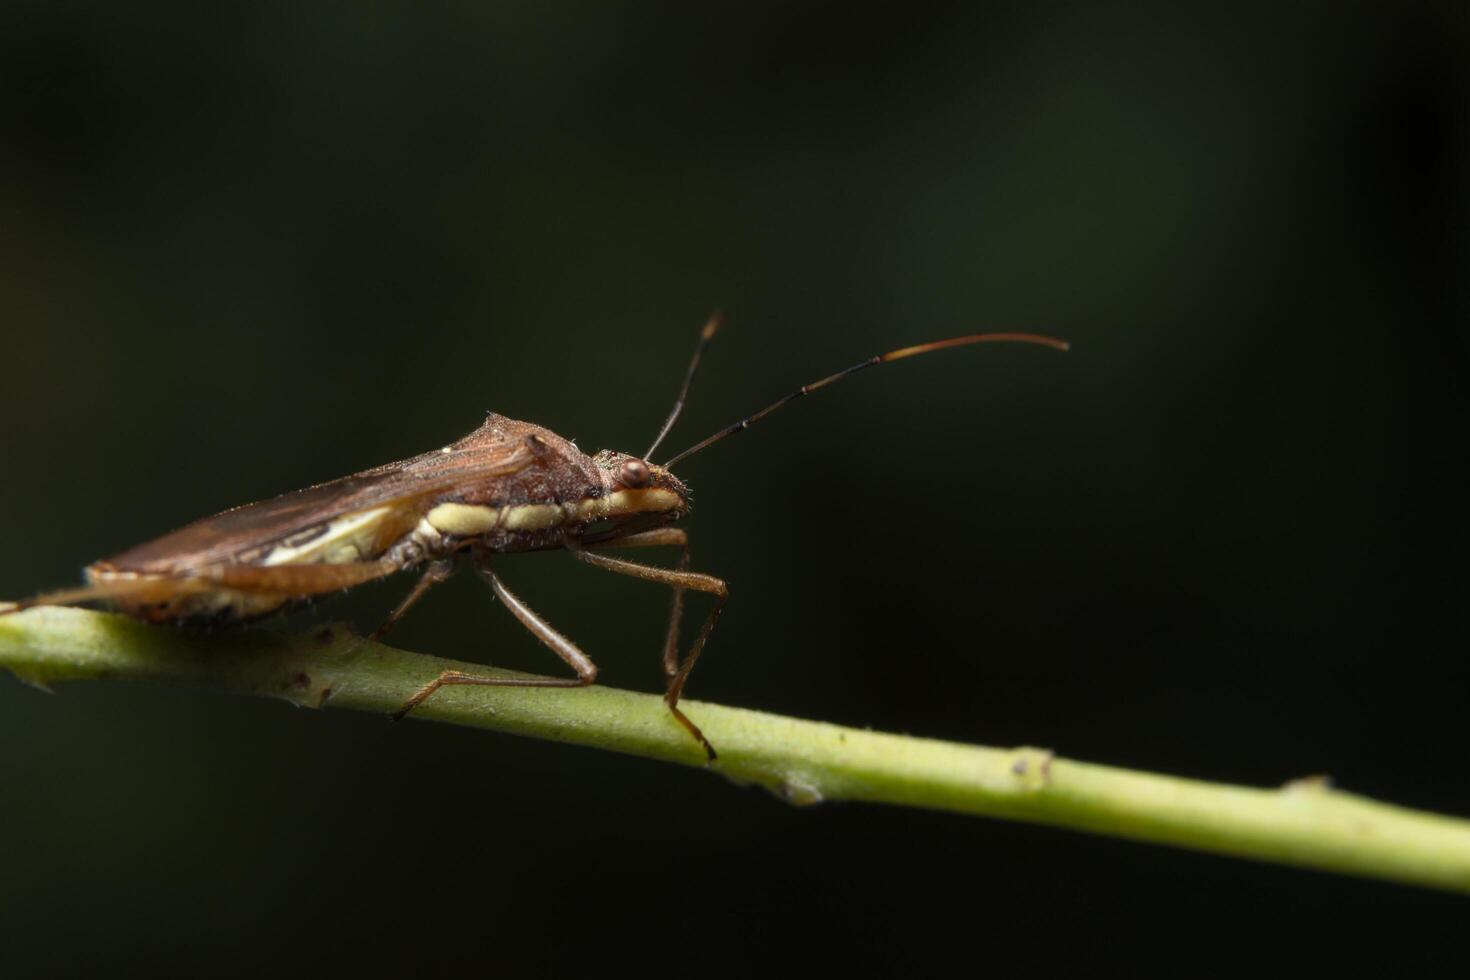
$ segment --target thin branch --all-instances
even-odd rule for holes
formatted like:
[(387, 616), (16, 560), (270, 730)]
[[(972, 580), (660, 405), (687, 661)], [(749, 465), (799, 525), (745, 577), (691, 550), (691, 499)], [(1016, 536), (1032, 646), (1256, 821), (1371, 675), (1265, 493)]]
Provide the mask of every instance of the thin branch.
[[(999, 749), (884, 734), (685, 700), (684, 705), (721, 752), (713, 769), (737, 782), (761, 784), (795, 805), (847, 799), (929, 808), (1053, 825), (1150, 842), (1461, 891), (1470, 891), (1470, 822), (1383, 804), (1332, 789), (1322, 780), (1303, 780), (1269, 790), (1203, 782), (1066, 760), (1038, 748)], [(444, 668), (511, 676), (508, 672), (420, 655), (363, 640), (340, 626), (301, 636), (250, 631), (209, 634), (146, 626), (125, 617), (76, 609), (40, 608), (0, 618), (0, 665), (34, 684), (97, 678), (169, 680), (282, 698), (307, 707), (339, 707), (388, 714)], [(411, 716), (591, 746), (698, 767), (705, 765), (704, 752), (671, 717), (658, 697), (602, 687), (568, 690), (454, 686), (438, 692)]]

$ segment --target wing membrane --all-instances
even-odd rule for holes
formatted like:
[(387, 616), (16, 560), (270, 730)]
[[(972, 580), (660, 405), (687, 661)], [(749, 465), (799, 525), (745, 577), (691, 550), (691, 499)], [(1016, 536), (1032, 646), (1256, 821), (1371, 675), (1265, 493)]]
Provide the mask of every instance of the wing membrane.
[(509, 438), (487, 426), (444, 449), (226, 511), (198, 521), (111, 558), (104, 564), (120, 570), (165, 573), (216, 564), (308, 531), (349, 514), (380, 507), (391, 508), (385, 519), (410, 528), (423, 505), (459, 486), (520, 471), (536, 458), (520, 440)]

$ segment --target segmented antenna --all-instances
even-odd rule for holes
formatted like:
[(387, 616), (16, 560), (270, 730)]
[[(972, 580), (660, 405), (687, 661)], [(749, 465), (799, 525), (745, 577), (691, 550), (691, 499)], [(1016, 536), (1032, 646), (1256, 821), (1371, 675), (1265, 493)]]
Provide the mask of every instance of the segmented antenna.
[(722, 311), (716, 310), (710, 317), (702, 329), (696, 348), (687, 370), (682, 386), (670, 413), (652, 444), (644, 455), (644, 460), (649, 459), (672, 428), (681, 412), (704, 351), (723, 322), (724, 318)]
[[(728, 436), (741, 431), (790, 402), (821, 388), (841, 380), (857, 372), (876, 365), (947, 348), (987, 342), (1016, 342), (1040, 345), (1067, 352), (1070, 345), (1066, 342), (1042, 335), (1023, 333), (985, 333), (950, 338), (898, 349), (874, 356), (815, 382), (805, 385), (755, 413), (719, 431), (675, 456), (663, 465), (666, 469)], [(695, 359), (697, 365), (698, 350)]]

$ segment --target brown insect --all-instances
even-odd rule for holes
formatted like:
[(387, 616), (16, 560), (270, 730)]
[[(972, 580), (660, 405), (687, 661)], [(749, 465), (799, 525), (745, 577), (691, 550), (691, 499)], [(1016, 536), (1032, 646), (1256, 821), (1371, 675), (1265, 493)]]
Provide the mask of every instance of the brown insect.
[[(574, 670), (575, 678), (505, 679), (447, 670), (410, 697), (395, 717), (402, 717), (444, 685), (572, 687), (594, 684), (598, 668), (582, 650), (519, 600), (502, 582), (491, 562), (501, 553), (563, 549), (592, 566), (669, 586), (674, 594), (663, 649), (667, 706), (714, 760), (715, 749), (677, 704), (729, 593), (725, 581), (689, 570), (688, 535), (670, 525), (688, 512), (690, 492), (671, 471), (672, 465), (769, 415), (789, 402), (868, 367), (933, 351), (975, 343), (1013, 341), (1067, 350), (1063, 341), (1027, 333), (990, 333), (957, 337), (889, 351), (804, 386), (658, 465), (648, 461), (681, 413), (702, 354), (722, 322), (718, 312), (704, 326), (675, 404), (654, 442), (641, 457), (605, 450), (588, 457), (569, 441), (540, 426), (489, 413), (479, 429), (441, 449), (209, 517), (86, 568), (87, 585), (34, 597), (4, 611), (105, 600), (129, 615), (155, 623), (203, 622), (232, 623), (263, 617), (309, 599), (422, 565), (417, 583), (372, 636), (380, 637), (434, 585), (451, 575), (453, 556), (468, 551), (474, 567), (517, 619)], [(691, 590), (714, 595), (714, 604), (686, 655), (679, 657), (678, 643), (684, 593)], [(602, 555), (609, 548), (672, 547), (680, 550), (673, 570)]]

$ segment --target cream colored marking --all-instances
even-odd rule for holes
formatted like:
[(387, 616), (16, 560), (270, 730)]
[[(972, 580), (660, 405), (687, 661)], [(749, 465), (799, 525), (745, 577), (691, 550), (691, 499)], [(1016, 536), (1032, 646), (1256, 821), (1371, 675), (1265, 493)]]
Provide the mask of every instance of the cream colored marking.
[(280, 541), (280, 546), (291, 547), (298, 547), (314, 540), (326, 533), (328, 526), (324, 524), (311, 527), (291, 535), (287, 536)]
[[(127, 571), (93, 565), (84, 568), (84, 575), (89, 583), (95, 583), (137, 579), (142, 578), (142, 574), (135, 571)], [(164, 576), (154, 576), (154, 578), (164, 578)]]
[(349, 514), (330, 523), (325, 533), (298, 547), (279, 545), (271, 550), (259, 563), (266, 566), (286, 564), (343, 564), (355, 562), (367, 557), (380, 520), (390, 512), (390, 507), (384, 506)]
[(449, 502), (436, 505), (426, 516), (425, 520), (436, 532), (459, 536), (468, 536), (486, 533), (497, 526), (502, 509)]
[(288, 600), (280, 596), (258, 595), (223, 589), (219, 589), (184, 597), (178, 600), (177, 614), (183, 617), (228, 613), (238, 618), (247, 618), (263, 615), (284, 606)]
[(434, 531), (453, 536), (474, 536), (498, 529), (510, 531), (534, 531), (554, 527), (569, 521), (585, 521), (636, 513), (674, 510), (681, 504), (678, 495), (671, 491), (659, 488), (637, 490), (620, 490), (600, 498), (583, 500), (562, 505), (529, 504), (500, 508), (449, 502), (439, 504), (426, 515), (425, 520)]
[(635, 490), (620, 490), (596, 499), (585, 499), (577, 505), (579, 519), (586, 520), (620, 516), (625, 514), (674, 510), (681, 504), (678, 495), (672, 491), (660, 488), (650, 488)]
[(561, 507), (556, 505), (529, 504), (505, 508), (502, 515), (501, 526), (510, 531), (525, 531), (540, 530), (559, 525), (563, 522), (565, 515)]
[(497, 528), (513, 531), (541, 530), (561, 524), (565, 516), (562, 508), (555, 505), (530, 504), (501, 508), (470, 505), (450, 502), (441, 504), (432, 509), (427, 516), (428, 522), (441, 532), (459, 536), (481, 535)]
[(449, 446), (446, 446), (441, 448), (440, 452), (444, 454), (450, 454), (453, 452), (453, 448)]

